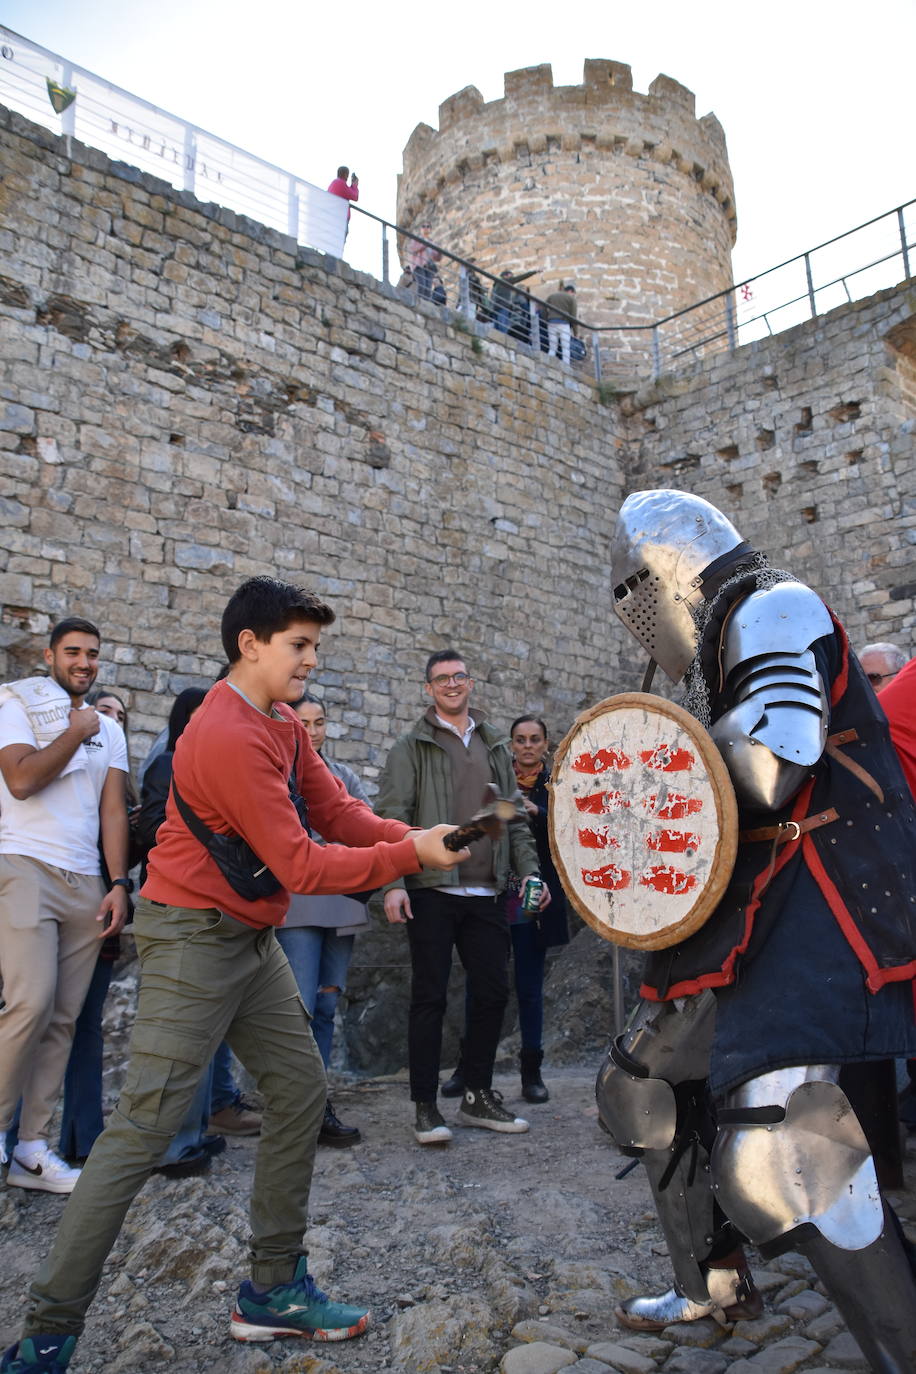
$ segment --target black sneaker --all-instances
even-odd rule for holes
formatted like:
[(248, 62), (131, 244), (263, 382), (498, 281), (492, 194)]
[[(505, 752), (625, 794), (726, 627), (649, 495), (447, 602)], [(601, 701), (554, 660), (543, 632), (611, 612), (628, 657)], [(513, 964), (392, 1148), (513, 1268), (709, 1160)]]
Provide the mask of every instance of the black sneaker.
[(440, 1088), (441, 1095), (446, 1098), (456, 1098), (463, 1095), (465, 1088), (463, 1076), (460, 1065), (452, 1075)]
[(416, 1121), (414, 1131), (417, 1142), (423, 1145), (433, 1144), (439, 1145), (448, 1143), (452, 1138), (452, 1133), (434, 1102), (416, 1102)]
[(529, 1123), (524, 1119), (515, 1117), (502, 1106), (502, 1094), (491, 1088), (471, 1089), (467, 1088), (457, 1118), (463, 1125), (480, 1127), (503, 1133), (522, 1133), (529, 1131)]
[(210, 1169), (212, 1156), (204, 1145), (187, 1147), (177, 1160), (162, 1164), (153, 1169), (153, 1173), (170, 1178), (182, 1178), (196, 1176), (206, 1172)]
[(345, 1125), (337, 1118), (330, 1100), (326, 1104), (323, 1121), (318, 1136), (318, 1144), (338, 1148), (353, 1146), (361, 1140), (361, 1134), (358, 1128), (351, 1126)]

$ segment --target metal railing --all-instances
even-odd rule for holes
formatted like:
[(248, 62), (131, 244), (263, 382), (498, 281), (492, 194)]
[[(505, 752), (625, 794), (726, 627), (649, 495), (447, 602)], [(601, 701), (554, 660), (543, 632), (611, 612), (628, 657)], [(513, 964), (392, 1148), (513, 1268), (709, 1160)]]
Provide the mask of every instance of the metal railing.
[(60, 136), (75, 137), (118, 161), (124, 161), (206, 202), (214, 202), (295, 238), (297, 242), (340, 257), (347, 227), (345, 201), (159, 108), (0, 25), (0, 101)]
[[(340, 257), (346, 229), (345, 201), (150, 104), (0, 25), (0, 100), (58, 134), (74, 137), (204, 200), (211, 201), (292, 236), (300, 244)], [(570, 366), (620, 389), (788, 328), (910, 277), (916, 245), (916, 199), (778, 265), (651, 324), (596, 325), (580, 319), (571, 347)], [(523, 288), (522, 281), (536, 271), (501, 277), (352, 203), (352, 213), (381, 227), (380, 279), (391, 282), (391, 239), (399, 255), (396, 284), (411, 298), (451, 312), (483, 335), (547, 353), (546, 304)], [(400, 268), (411, 258), (423, 261), (420, 274)]]
[[(581, 355), (572, 364), (584, 365), (587, 355), (597, 381), (630, 383), (649, 374), (652, 378), (717, 352), (730, 351), (758, 339), (776, 334), (837, 307), (909, 279), (916, 259), (916, 198), (796, 256), (652, 324), (600, 326), (580, 318), (578, 328)], [(425, 289), (417, 293), (436, 304), (449, 305), (480, 324), (493, 325), (498, 315), (492, 300), (493, 287), (505, 292), (505, 283), (477, 265), (356, 206), (352, 207), (381, 226), (381, 277), (390, 281), (390, 235), (398, 240), (402, 259), (418, 244), (434, 253), (435, 293)], [(514, 286), (507, 338), (546, 350), (545, 302)], [(415, 286), (403, 273), (398, 284), (410, 290)], [(480, 286), (489, 282), (489, 299)]]

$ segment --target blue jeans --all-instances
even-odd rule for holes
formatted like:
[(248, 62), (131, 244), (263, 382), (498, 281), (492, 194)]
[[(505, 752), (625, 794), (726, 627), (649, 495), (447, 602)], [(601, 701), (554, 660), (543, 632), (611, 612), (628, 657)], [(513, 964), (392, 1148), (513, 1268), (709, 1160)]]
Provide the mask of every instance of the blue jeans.
[(241, 1094), (234, 1077), (232, 1065), (232, 1053), (227, 1043), (223, 1041), (215, 1053), (211, 1065), (211, 1093), (209, 1101), (209, 1113), (214, 1114), (235, 1103)]
[(204, 1070), (201, 1078), (184, 1118), (161, 1161), (162, 1164), (170, 1164), (178, 1162), (185, 1153), (195, 1152), (201, 1148), (202, 1137), (207, 1133), (215, 1057)]
[(289, 962), (304, 1004), (312, 1017), (312, 1030), (325, 1067), (328, 1066), (333, 1038), (335, 1013), (340, 993), (344, 990), (355, 939), (354, 935), (338, 935), (333, 928), (303, 926), (277, 929), (277, 938)]
[(102, 1106), (103, 1040), (102, 1019), (103, 1009), (113, 972), (113, 961), (98, 959), (84, 1004), (76, 1023), (63, 1086), (64, 1093), (59, 1146), (60, 1155), (68, 1159), (85, 1158), (104, 1125)]
[(518, 1007), (521, 1042), (522, 1049), (540, 1050), (542, 1046), (543, 1006), (543, 985), (546, 949), (539, 945), (537, 937), (537, 924), (534, 920), (510, 924), (514, 961), (514, 976)]

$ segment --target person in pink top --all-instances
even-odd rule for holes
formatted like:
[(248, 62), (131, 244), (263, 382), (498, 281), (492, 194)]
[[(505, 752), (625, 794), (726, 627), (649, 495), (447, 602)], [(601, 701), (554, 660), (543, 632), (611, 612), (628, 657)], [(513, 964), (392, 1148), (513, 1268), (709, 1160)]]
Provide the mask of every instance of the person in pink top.
[[(351, 174), (347, 166), (341, 165), (337, 170), (337, 174), (328, 187), (328, 192), (349, 201), (358, 201), (358, 178), (355, 172)], [(349, 225), (351, 211), (348, 206), (347, 215), (347, 232)]]

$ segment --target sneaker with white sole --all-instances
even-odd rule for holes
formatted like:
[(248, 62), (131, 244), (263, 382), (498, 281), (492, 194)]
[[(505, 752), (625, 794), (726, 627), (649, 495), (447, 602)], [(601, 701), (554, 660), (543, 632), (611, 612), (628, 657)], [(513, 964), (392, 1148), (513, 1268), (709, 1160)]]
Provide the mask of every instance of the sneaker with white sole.
[(6, 1145), (7, 1133), (7, 1132), (0, 1132), (0, 1166), (6, 1166), (9, 1162), (9, 1157)]
[(522, 1133), (529, 1131), (529, 1123), (525, 1119), (516, 1117), (502, 1106), (502, 1094), (491, 1088), (466, 1089), (457, 1116), (458, 1121), (467, 1126), (474, 1126), (504, 1133)]
[(80, 1176), (81, 1169), (71, 1167), (46, 1145), (40, 1149), (22, 1156), (14, 1148), (7, 1176), (7, 1182), (9, 1186), (67, 1195), (72, 1192)]
[(283, 1336), (298, 1336), (321, 1341), (341, 1341), (362, 1334), (370, 1324), (371, 1314), (367, 1309), (334, 1302), (316, 1286), (306, 1267), (306, 1258), (300, 1257), (292, 1280), (259, 1293), (248, 1280), (241, 1284), (235, 1309), (232, 1315), (230, 1333), (233, 1338), (244, 1341), (261, 1341)]
[(60, 1332), (23, 1338), (3, 1354), (0, 1369), (4, 1374), (64, 1374), (76, 1344), (76, 1337), (72, 1335), (65, 1336)]
[(431, 1144), (439, 1145), (448, 1143), (452, 1138), (452, 1133), (434, 1102), (416, 1102), (416, 1120), (414, 1130), (415, 1137), (418, 1143), (425, 1145)]

